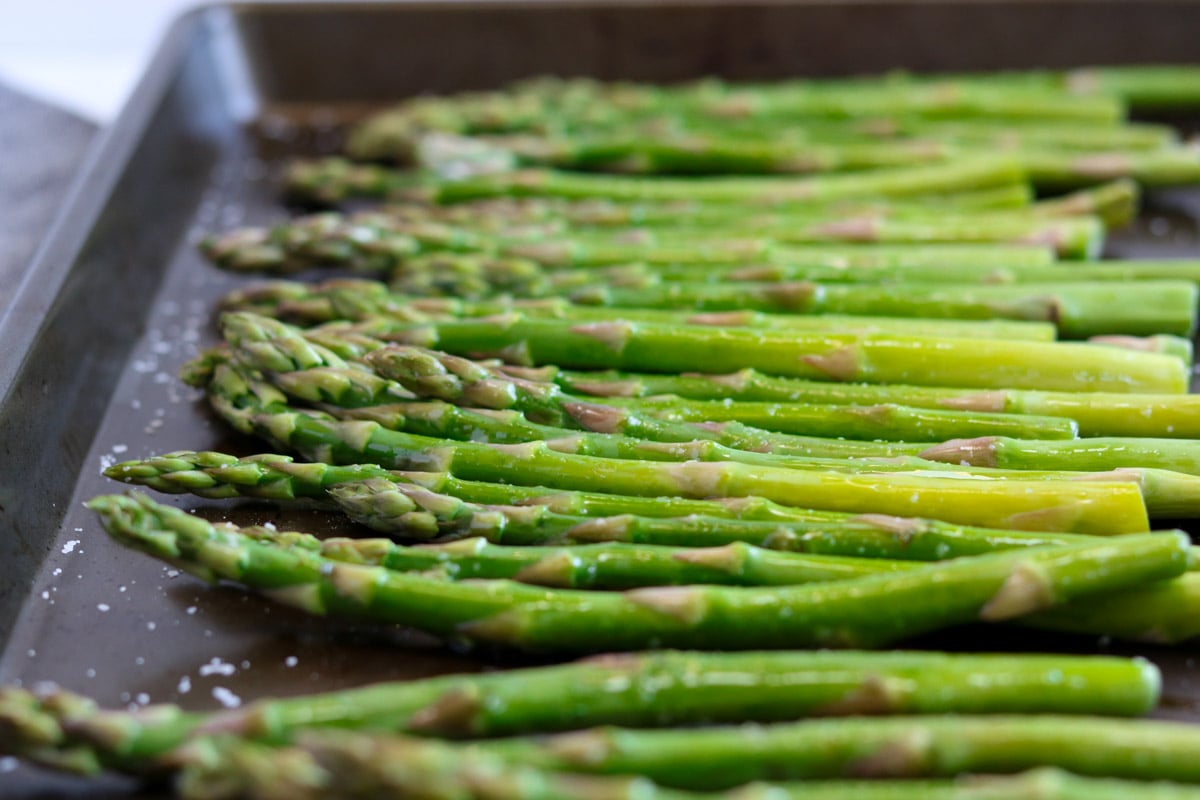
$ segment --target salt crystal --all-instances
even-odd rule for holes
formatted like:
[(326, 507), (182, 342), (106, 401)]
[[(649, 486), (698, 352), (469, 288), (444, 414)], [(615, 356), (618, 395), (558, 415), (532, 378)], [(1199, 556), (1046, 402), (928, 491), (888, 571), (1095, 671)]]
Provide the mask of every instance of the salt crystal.
[(209, 663), (200, 667), (199, 672), (200, 676), (206, 676), (216, 674), (227, 676), (233, 675), (237, 668), (233, 664), (227, 663), (214, 656)]
[(239, 707), (241, 704), (241, 698), (225, 687), (213, 687), (212, 694), (213, 697), (226, 708), (230, 709)]

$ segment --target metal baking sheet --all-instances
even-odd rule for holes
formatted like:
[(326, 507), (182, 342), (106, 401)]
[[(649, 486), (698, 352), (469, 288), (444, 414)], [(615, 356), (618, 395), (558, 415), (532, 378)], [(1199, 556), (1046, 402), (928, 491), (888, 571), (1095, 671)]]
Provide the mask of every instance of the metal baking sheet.
[[(96, 150), (12, 305), (0, 321), (0, 648), (0, 683), (54, 681), (111, 706), (169, 701), (204, 710), (269, 694), (297, 694), (382, 680), (506, 666), (516, 662), (450, 652), (431, 640), (396, 629), (355, 628), (310, 618), (229, 588), (211, 588), (111, 543), (81, 503), (95, 494), (121, 490), (98, 474), (106, 463), (179, 449), (260, 450), (255, 442), (231, 437), (175, 377), (180, 364), (211, 340), (214, 299), (241, 281), (207, 266), (194, 247), (201, 234), (242, 224), (270, 223), (284, 218), (277, 182), (287, 155), (335, 150), (341, 125), (374, 105), (415, 93), (481, 88), (540, 73), (667, 81), (706, 75), (755, 78), (909, 69), (950, 70), (1194, 61), (1200, 4), (1189, 0), (946, 2), (735, 2), (723, 3), (525, 2), (238, 4), (198, 9), (176, 22), (127, 108)], [(1144, 652), (1167, 670), (1167, 700), (1157, 714), (1200, 721), (1200, 673), (1193, 667), (1196, 648), (1121, 650), (1105, 642), (973, 628), (923, 641), (919, 645), (966, 649)], [(1200, 190), (1155, 194), (1147, 218), (1112, 243), (1112, 254), (1197, 257)], [(83, 782), (0, 762), (0, 798), (127, 797), (147, 791), (120, 779)], [(241, 522), (271, 520), (281, 527), (332, 526), (331, 518), (259, 505), (218, 505), (177, 497), (177, 504)]]

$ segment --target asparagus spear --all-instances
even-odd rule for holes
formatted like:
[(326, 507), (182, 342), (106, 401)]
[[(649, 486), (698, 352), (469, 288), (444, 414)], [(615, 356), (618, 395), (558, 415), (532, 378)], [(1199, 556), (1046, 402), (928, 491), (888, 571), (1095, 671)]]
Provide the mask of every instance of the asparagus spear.
[(802, 282), (754, 283), (672, 283), (632, 288), (596, 286), (579, 289), (569, 294), (572, 302), (621, 308), (690, 308), (719, 311), (752, 310), (789, 314), (831, 313), (934, 318), (1042, 320), (1056, 323), (1062, 336), (1077, 338), (1106, 334), (1150, 335), (1163, 333), (1190, 335), (1196, 324), (1197, 290), (1195, 283), (1176, 281), (1146, 281), (1132, 284), (1074, 282), (1061, 284), (1043, 283), (1016, 286), (992, 285), (950, 285), (891, 283), (883, 285), (821, 284)]
[[(171, 767), (180, 746), (214, 733), (273, 743), (286, 742), (314, 727), (414, 733), (459, 738), (559, 731), (599, 724), (620, 724), (634, 727), (723, 722), (789, 720), (816, 714), (854, 713), (853, 699), (867, 697), (875, 699), (874, 713), (940, 713), (950, 710), (973, 713), (1047, 712), (1131, 716), (1144, 713), (1156, 704), (1160, 682), (1157, 668), (1143, 660), (1102, 657), (951, 655), (938, 653), (796, 652), (701, 653), (664, 651), (589, 659), (562, 665), (384, 683), (297, 698), (265, 698), (235, 710), (208, 714), (188, 712), (167, 704), (131, 711), (102, 710), (90, 701), (65, 690), (47, 687), (32, 692), (14, 687), (0, 688), (0, 750), (46, 762), (54, 755), (87, 754), (74, 763), (85, 773), (108, 769), (145, 773)], [(976, 686), (981, 675), (995, 676), (986, 686)]]
[(1090, 635), (1101, 634), (1129, 641), (1147, 642), (1162, 645), (1177, 644), (1200, 636), (1200, 576), (1186, 574), (1176, 579), (1125, 590), (1109, 596), (1096, 597), (1058, 609), (1042, 612), (1023, 619), (1022, 623), (1051, 630)]
[[(423, 247), (444, 250), (521, 248), (531, 237), (502, 239), (494, 234), (453, 227), (421, 219), (406, 221), (395, 213), (372, 211), (349, 216), (333, 213), (314, 214), (274, 228), (240, 228), (206, 240), (202, 246), (212, 260), (230, 269), (297, 269), (320, 264), (340, 264), (363, 270), (387, 269), (414, 257)], [(917, 265), (968, 263), (998, 266), (1041, 266), (1052, 262), (1053, 255), (1044, 242), (1019, 245), (958, 244), (939, 246), (915, 244), (866, 244), (846, 243), (774, 247), (760, 236), (753, 241), (730, 243), (724, 251), (738, 259), (754, 252), (776, 260), (849, 266), (899, 264)], [(678, 260), (715, 261), (708, 248), (687, 248), (682, 242), (657, 254), (646, 247), (625, 246), (594, 233), (589, 236), (581, 235), (576, 249), (589, 244), (594, 252), (606, 245), (592, 260), (608, 264), (650, 258), (665, 264)], [(570, 241), (538, 248), (545, 254), (571, 245)], [(553, 267), (564, 257), (542, 256)]]
[(748, 726), (692, 731), (639, 732), (616, 729), (598, 729), (536, 741), (516, 740), (481, 745), (503, 757), (546, 768), (643, 775), (666, 786), (715, 788), (733, 786), (764, 777), (777, 780), (845, 777), (906, 778), (959, 774), (965, 772), (1013, 772), (1037, 766), (1053, 766), (1081, 774), (1141, 780), (1171, 780), (1190, 783), (1200, 780), (1193, 754), (1200, 736), (1194, 726), (1185, 723), (1019, 716), (981, 719), (951, 716), (923, 719), (912, 718), (824, 720), (760, 727)]
[[(391, 336), (397, 341), (468, 355), (494, 355), (518, 364), (555, 364), (567, 367), (641, 369), (664, 372), (731, 371), (749, 367), (781, 376), (837, 381), (1077, 391), (1183, 394), (1187, 385), (1186, 367), (1175, 357), (1079, 344), (1040, 343), (906, 337), (788, 334), (736, 330), (716, 331), (698, 326), (666, 326), (617, 322), (574, 325), (566, 322), (505, 317), (486, 320), (456, 321), (397, 329)], [(1061, 370), (1064, 362), (1073, 365), (1069, 375)]]
[(689, 791), (663, 788), (645, 778), (553, 772), (509, 761), (475, 748), (454, 747), (426, 740), (322, 731), (304, 733), (297, 744), (281, 750), (236, 740), (222, 742), (215, 752), (188, 763), (180, 784), (184, 796), (193, 800), (222, 800), (229, 797), (274, 800), (284, 792), (289, 799), (345, 798), (348, 785), (361, 789), (363, 796), (426, 796), (512, 800), (749, 800), (764, 798), (816, 800), (994, 800), (1035, 797), (1045, 800), (1112, 800), (1133, 796), (1154, 800), (1193, 800), (1200, 792), (1192, 787), (1162, 782), (1148, 783), (1081, 777), (1046, 767), (1011, 776), (966, 776), (954, 781), (939, 780), (808, 781), (793, 783), (757, 783), (725, 792)]
[(639, 397), (667, 394), (702, 400), (724, 399), (769, 402), (805, 402), (862, 404), (892, 402), (917, 407), (958, 408), (1069, 417), (1078, 423), (1081, 436), (1155, 437), (1200, 438), (1200, 398), (1189, 395), (1046, 392), (1005, 389), (983, 392), (972, 389), (932, 388), (898, 385), (839, 384), (774, 377), (749, 369), (726, 375), (687, 374), (683, 375), (636, 374), (612, 372), (576, 372), (551, 369), (541, 379), (552, 379), (572, 393), (602, 397)]
[(942, 161), (951, 156), (952, 149), (936, 142), (918, 141), (819, 143), (814, 142), (753, 140), (693, 132), (688, 134), (648, 137), (636, 133), (551, 136), (516, 135), (475, 138), (480, 144), (497, 148), (513, 156), (516, 164), (564, 169), (639, 174), (808, 174), (903, 166)]
[[(661, 283), (779, 282), (809, 280), (825, 284), (947, 283), (979, 285), (1155, 281), (1200, 282), (1200, 263), (1192, 260), (1096, 262), (1051, 265), (981, 260), (967, 250), (960, 261), (948, 262), (932, 257), (939, 250), (959, 251), (950, 245), (925, 248), (931, 257), (926, 264), (900, 253), (897, 258), (868, 257), (877, 246), (864, 245), (838, 253), (823, 254), (808, 250), (782, 249), (763, 263), (719, 264), (715, 263), (629, 264), (564, 272), (551, 265), (542, 265), (528, 259), (498, 258), (484, 254), (436, 254), (412, 258), (394, 271), (390, 280), (397, 292), (470, 296), (505, 291), (527, 296), (554, 296), (598, 282), (623, 287), (652, 287)], [(543, 250), (539, 257), (546, 258), (552, 254)]]
[[(625, 280), (624, 286), (654, 285), (651, 274), (661, 281), (677, 282), (755, 282), (811, 280), (827, 283), (875, 284), (940, 282), (987, 285), (1090, 282), (1177, 281), (1197, 282), (1200, 278), (1200, 263), (1188, 260), (1156, 261), (1146, 259), (1049, 265), (945, 264), (890, 264), (847, 267), (827, 264), (773, 263), (750, 265), (701, 266), (685, 264), (636, 267), (628, 264), (611, 275), (639, 276), (637, 280)], [(408, 264), (407, 269), (422, 270), (426, 262), (419, 258)], [(461, 256), (458, 260), (463, 263), (473, 259), (486, 263), (485, 259), (473, 256)], [(562, 289), (575, 288), (564, 284)]]
[(1200, 474), (1200, 442), (1191, 439), (1115, 438), (1096, 438), (1065, 443), (1057, 447), (1041, 448), (1036, 441), (1019, 441), (1003, 437), (981, 437), (974, 439), (949, 441), (924, 451), (921, 458), (953, 464), (1012, 469), (1067, 469), (1084, 471), (1136, 467), (1160, 468), (1193, 475)]
[[(301, 201), (323, 205), (335, 205), (348, 199), (365, 198), (396, 200), (411, 204), (420, 199), (413, 197), (417, 182), (412, 174), (377, 164), (352, 162), (341, 157), (311, 160), (292, 161), (285, 179), (289, 195)], [(901, 199), (872, 198), (869, 202), (875, 205), (957, 209), (1025, 207), (1030, 203), (1030, 193), (1027, 183), (1014, 181), (993, 187), (945, 192)], [(686, 214), (689, 208), (698, 205), (690, 202), (681, 207), (678, 202), (665, 206), (641, 203), (634, 206), (603, 200), (598, 208), (596, 202), (576, 203), (560, 198), (539, 198), (534, 201), (536, 220), (578, 213), (581, 220), (613, 219), (610, 209), (615, 208), (620, 220), (649, 213), (666, 217), (671, 207)], [(780, 205), (780, 209), (838, 209), (844, 201), (797, 201), (789, 205)]]
[(357, 126), (348, 143), (348, 152), (357, 159), (411, 159), (413, 138), (432, 131), (466, 134), (543, 130), (551, 118), (554, 126), (610, 125), (644, 116), (682, 113), (717, 119), (752, 119), (775, 125), (806, 120), (834, 120), (887, 117), (947, 119), (982, 118), (1028, 121), (1087, 121), (1100, 125), (1117, 125), (1124, 116), (1124, 105), (1114, 97), (1073, 95), (1051, 87), (1032, 85), (984, 85), (971, 81), (945, 81), (934, 84), (876, 84), (729, 86), (712, 82), (680, 89), (627, 84), (609, 87), (577, 81), (548, 90), (545, 84), (537, 88), (410, 100)]
[[(110, 496), (91, 501), (111, 535), (127, 544), (210, 580), (225, 578), (267, 592), (271, 598), (317, 614), (341, 614), (413, 626), (436, 635), (502, 642), (521, 647), (596, 650), (621, 642), (637, 647), (689, 642), (743, 649), (792, 643), (851, 645), (857, 641), (873, 646), (978, 617), (987, 620), (1009, 619), (1093, 593), (1109, 591), (1181, 574), (1186, 567), (1187, 539), (1183, 534), (1155, 534), (981, 556), (896, 573), (819, 585), (769, 589), (700, 587), (636, 590), (625, 595), (538, 589), (505, 581), (450, 582), (377, 568), (329, 561), (301, 548), (277, 549), (177, 510), (141, 499)], [(592, 638), (585, 644), (569, 628), (551, 641), (544, 637), (566, 619), (589, 627)], [(885, 620), (861, 614), (885, 594), (893, 611)], [(720, 609), (737, 610), (740, 629), (731, 631)], [(951, 588), (928, 596), (929, 584)], [(536, 609), (533, 623), (521, 610)], [(620, 617), (590, 618), (616, 612)], [(613, 628), (620, 621), (632, 627)]]
[[(757, 139), (774, 136), (790, 141), (823, 142), (915, 140), (943, 142), (976, 149), (1005, 150), (1037, 148), (1061, 150), (1155, 150), (1180, 144), (1180, 134), (1167, 124), (1129, 123), (1111, 126), (1083, 126), (1067, 122), (1053, 122), (1041, 120), (1009, 121), (1000, 127), (993, 120), (981, 119), (936, 120), (925, 118), (897, 118), (877, 117), (855, 120), (807, 120), (791, 122), (786, 127), (765, 124), (754, 120), (716, 119), (685, 114), (622, 121), (620, 129), (641, 132), (648, 136), (667, 134), (708, 133)], [(587, 127), (583, 132), (611, 132), (613, 128), (598, 124)], [(564, 136), (569, 130), (550, 133)]]
[(466, 252), (527, 259), (552, 268), (575, 266), (611, 266), (630, 262), (716, 264), (749, 260), (790, 261), (805, 257), (806, 251), (794, 249), (808, 242), (851, 248), (868, 246), (860, 243), (897, 242), (932, 247), (948, 242), (1007, 242), (1029, 246), (1046, 246), (1068, 258), (1084, 258), (1096, 255), (1103, 240), (1103, 227), (1094, 217), (967, 219), (960, 222), (940, 217), (931, 221), (879, 221), (872, 217), (847, 218), (840, 216), (803, 226), (794, 221), (779, 229), (711, 231), (637, 229), (615, 234), (611, 231), (559, 231), (540, 228), (510, 236), (428, 222), (407, 222), (376, 213), (366, 213), (348, 217), (335, 214), (314, 215), (279, 227), (238, 229), (203, 242), (204, 253), (218, 265), (231, 270), (286, 272), (324, 265), (345, 265), (361, 271), (379, 271), (393, 268), (422, 253)]
[[(485, 316), (513, 312), (536, 318), (568, 318), (581, 323), (613, 319), (614, 313), (602, 308), (573, 304), (559, 297), (531, 300), (516, 300), (505, 297), (479, 301), (422, 297), (393, 293), (381, 282), (357, 279), (332, 279), (315, 285), (281, 280), (260, 283), (228, 293), (222, 301), (223, 310), (246, 311), (304, 325), (340, 320), (367, 321), (375, 317), (414, 322), (445, 318)], [(942, 335), (953, 337), (1054, 341), (1057, 332), (1052, 323), (1009, 320), (953, 320), (825, 314), (815, 315), (766, 314), (755, 312), (705, 313), (652, 309), (621, 309), (621, 319), (672, 324), (695, 324), (777, 330), (826, 330), (848, 332)], [(567, 289), (627, 275), (626, 267), (617, 272), (604, 271), (594, 276), (571, 271), (562, 277), (578, 278), (559, 288)], [(437, 268), (443, 261), (435, 261), (428, 266), (435, 271), (438, 290), (454, 289), (456, 294), (474, 295), (479, 287), (445, 280), (445, 272)], [(1137, 349), (1156, 351), (1137, 340), (1128, 342)], [(478, 285), (491, 287), (491, 278), (485, 278)], [(526, 288), (512, 289), (518, 295), (527, 294)], [(1172, 342), (1171, 352), (1180, 349)]]
[(679, 517), (691, 515), (769, 521), (837, 520), (847, 516), (836, 512), (816, 512), (780, 505), (757, 497), (724, 501), (692, 499), (672, 496), (650, 497), (613, 495), (529, 486), (462, 480), (445, 473), (430, 473), (391, 471), (373, 464), (337, 465), (318, 463), (298, 463), (286, 455), (264, 454), (243, 458), (216, 452), (179, 451), (152, 458), (119, 463), (106, 469), (105, 476), (128, 483), (147, 486), (166, 493), (189, 493), (215, 499), (246, 497), (284, 500), (325, 500), (330, 486), (379, 478), (402, 484), (409, 483), (468, 502), (490, 505), (543, 506), (555, 512), (583, 518), (629, 514), (651, 517)]
[[(1118, 65), (1114, 66), (1092, 66), (1060, 71), (1037, 70), (990, 73), (963, 74), (954, 76), (955, 81), (982, 82), (992, 85), (1031, 85), (1062, 89), (1073, 94), (1117, 96), (1122, 98), (1138, 111), (1193, 106), (1197, 98), (1197, 69), (1189, 65)], [(930, 78), (914, 75), (902, 74), (898, 76), (888, 75), (889, 80), (899, 79), (909, 81), (940, 81), (942, 76)]]
[[(883, 167), (900, 167), (947, 161), (956, 157), (975, 157), (996, 151), (997, 140), (977, 147), (933, 140), (866, 142), (826, 142), (780, 139), (754, 139), (694, 131), (682, 134), (662, 133), (654, 137), (627, 133), (554, 137), (511, 136), (481, 140), (513, 156), (515, 165), (647, 175), (734, 175), (831, 173)], [(1200, 161), (1188, 147), (1166, 146), (1157, 149), (1107, 150), (1075, 152), (1042, 145), (1024, 146), (1010, 140), (1002, 149), (1018, 158), (1033, 183), (1040, 187), (1070, 187), (1129, 177), (1147, 185), (1180, 185), (1195, 181), (1200, 171)]]
[[(1107, 572), (1114, 582), (1090, 586), (1090, 591), (1116, 590), (1183, 573), (1187, 538), (1173, 535), (1110, 539), (1115, 549), (1106, 554), (1091, 544), (997, 553), (930, 565), (908, 571), (830, 583), (766, 589), (692, 586), (638, 589), (619, 594), (598, 594), (584, 607), (552, 597), (461, 625), (459, 630), (470, 638), (534, 650), (621, 649), (643, 647), (647, 641), (659, 646), (741, 647), (776, 646), (785, 642), (810, 646), (880, 646), (932, 628), (922, 617), (936, 606), (940, 624), (1011, 619), (1088, 594), (1090, 582)], [(1175, 568), (1162, 569), (1159, 555), (1147, 559), (1156, 565), (1129, 582), (1119, 577), (1112, 560), (1119, 559), (1125, 568), (1135, 540), (1146, 546), (1152, 541), (1175, 551)], [(890, 612), (859, 617), (860, 609), (885, 597)], [(931, 584), (939, 587), (934, 600), (929, 594)], [(1081, 569), (1089, 575), (1077, 583)]]
[(702, 178), (680, 179), (624, 177), (560, 173), (544, 170), (526, 170), (478, 176), (435, 185), (429, 195), (439, 203), (452, 203), (491, 197), (511, 196), (516, 197), (545, 196), (579, 199), (600, 198), (635, 201), (696, 200), (715, 202), (743, 202), (767, 205), (801, 201), (816, 202), (863, 197), (907, 197), (996, 187), (1021, 182), (1025, 176), (1017, 161), (989, 158), (926, 166), (873, 170), (857, 174), (839, 174), (806, 178)]
[[(583, 589), (625, 589), (649, 586), (704, 584), (759, 586), (828, 581), (914, 568), (920, 564), (913, 562), (770, 551), (737, 543), (723, 548), (695, 550), (660, 546), (612, 543), (528, 547), (494, 545), (481, 536), (441, 544), (401, 545), (387, 538), (369, 539), (331, 538), (323, 540), (306, 533), (244, 528), (240, 532), (270, 544), (311, 550), (332, 561), (379, 566), (402, 572), (440, 571), (453, 579), (507, 579), (549, 587)], [(518, 512), (512, 508), (497, 512), (479, 509), (472, 517)], [(348, 484), (330, 489), (335, 498), (357, 484)]]
[(646, 798), (669, 800), (688, 800), (698, 795), (660, 788), (645, 779), (557, 773), (520, 765), (464, 747), (408, 737), (375, 737), (343, 731), (308, 731), (301, 734), (296, 743), (281, 748), (224, 737), (188, 747), (177, 787), (182, 797), (191, 800), (306, 800), (389, 797), (511, 800), (548, 800)]

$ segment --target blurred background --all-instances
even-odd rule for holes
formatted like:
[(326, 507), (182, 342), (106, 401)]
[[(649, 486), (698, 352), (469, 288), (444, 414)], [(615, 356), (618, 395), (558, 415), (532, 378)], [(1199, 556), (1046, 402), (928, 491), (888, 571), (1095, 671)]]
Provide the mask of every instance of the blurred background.
[(116, 115), (172, 18), (197, 3), (193, 0), (0, 0), (0, 83), (102, 124)]

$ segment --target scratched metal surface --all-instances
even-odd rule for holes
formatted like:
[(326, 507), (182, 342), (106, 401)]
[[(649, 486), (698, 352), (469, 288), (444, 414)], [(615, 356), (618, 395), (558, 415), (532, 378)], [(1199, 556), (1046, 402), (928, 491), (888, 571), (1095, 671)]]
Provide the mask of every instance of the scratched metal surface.
[[(548, 73), (668, 80), (707, 74), (753, 77), (876, 71), (900, 66), (927, 71), (1193, 59), (1200, 2), (1092, 2), (780, 2), (663, 4), (513, 3), (244, 5), (198, 11), (175, 26), (129, 108), (104, 142), (30, 281), (19, 289), (15, 308), (0, 323), (0, 526), (0, 683), (53, 681), (112, 706), (169, 701), (204, 710), (269, 694), (297, 694), (390, 679), (510, 666), (518, 662), (483, 654), (453, 653), (412, 632), (319, 621), (228, 588), (212, 588), (110, 543), (81, 502), (117, 488), (98, 474), (108, 462), (184, 448), (256, 452), (257, 444), (230, 436), (175, 377), (180, 364), (212, 339), (213, 301), (241, 280), (210, 268), (195, 251), (204, 232), (283, 219), (277, 180), (286, 156), (335, 149), (340, 125), (373, 104), (411, 93), (491, 86), (516, 77)], [(1196, 649), (1125, 648), (1094, 640), (977, 628), (939, 635), (914, 644), (949, 649), (1143, 653), (1166, 670), (1166, 700), (1157, 715), (1200, 720), (1200, 673), (1195, 668)], [(1111, 255), (1199, 256), (1200, 191), (1154, 194), (1142, 222), (1113, 239)], [(0, 798), (149, 797), (161, 791), (114, 779), (86, 782), (0, 763)], [(264, 505), (216, 505), (177, 497), (177, 504), (223, 518), (334, 532), (338, 522), (315, 512), (284, 512)]]

